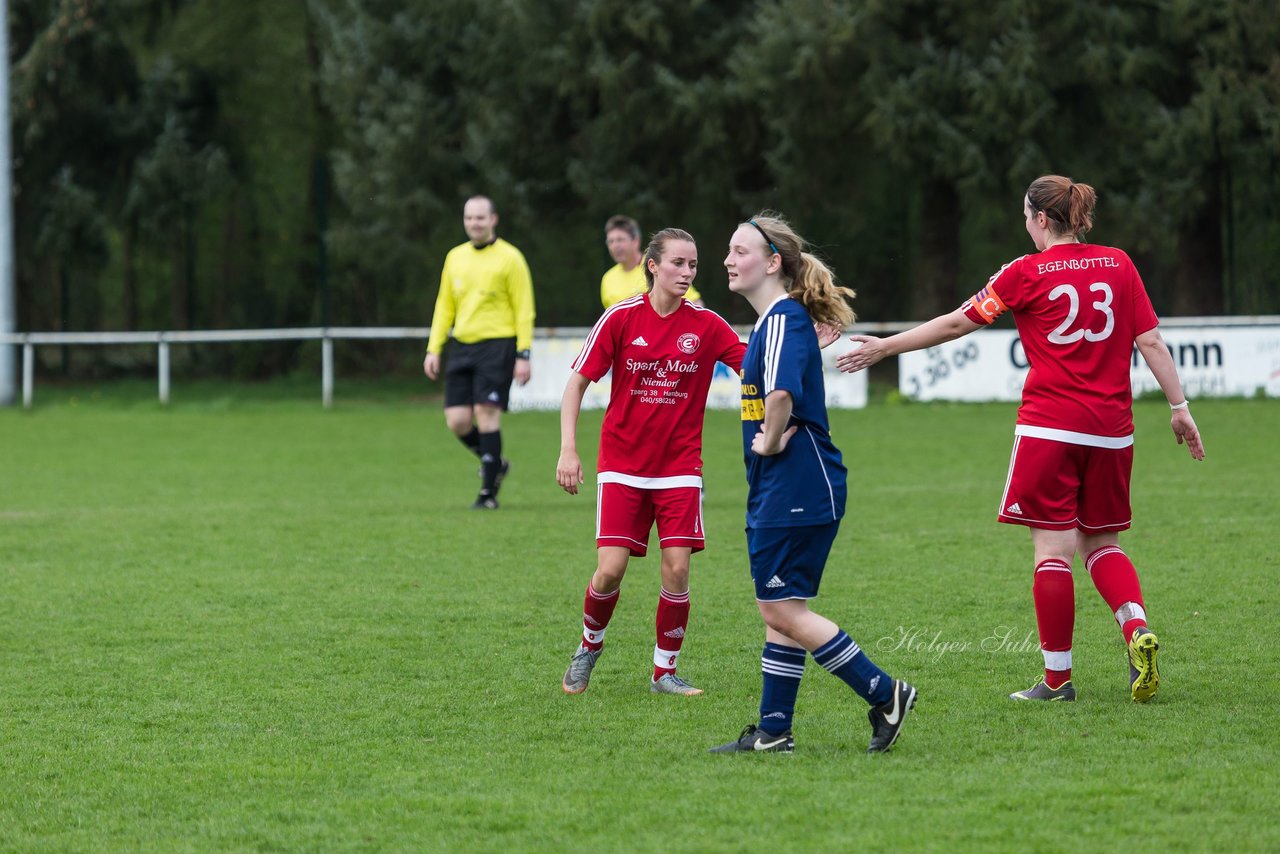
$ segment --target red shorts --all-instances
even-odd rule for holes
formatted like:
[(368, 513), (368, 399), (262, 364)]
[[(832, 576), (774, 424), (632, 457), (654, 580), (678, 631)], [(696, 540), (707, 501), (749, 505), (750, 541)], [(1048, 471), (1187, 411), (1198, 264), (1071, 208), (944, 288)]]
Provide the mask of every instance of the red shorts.
[(1089, 534), (1127, 530), (1131, 522), (1130, 487), (1133, 447), (1102, 448), (1022, 435), (1015, 437), (1007, 481), (998, 514), (998, 521), (1051, 530), (1079, 529)]
[(699, 487), (679, 487), (659, 489), (646, 489), (613, 482), (598, 484), (597, 521), (597, 547), (614, 546), (628, 548), (633, 556), (646, 556), (649, 532), (656, 521), (660, 548), (687, 547), (697, 552), (705, 548), (701, 503), (702, 491)]

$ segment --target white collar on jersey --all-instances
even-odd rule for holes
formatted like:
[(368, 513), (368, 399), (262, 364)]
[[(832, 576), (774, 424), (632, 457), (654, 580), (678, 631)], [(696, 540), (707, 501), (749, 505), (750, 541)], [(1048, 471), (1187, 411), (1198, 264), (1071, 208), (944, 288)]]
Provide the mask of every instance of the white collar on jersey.
[(786, 299), (790, 299), (789, 294), (785, 293), (775, 299), (760, 315), (753, 329), (758, 329), (766, 317), (779, 302)]

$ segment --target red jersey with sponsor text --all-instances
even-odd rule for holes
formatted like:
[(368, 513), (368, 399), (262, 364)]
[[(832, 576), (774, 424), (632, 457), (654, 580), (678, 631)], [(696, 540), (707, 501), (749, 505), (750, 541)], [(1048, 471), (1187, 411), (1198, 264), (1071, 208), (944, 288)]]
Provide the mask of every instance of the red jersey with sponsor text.
[(1101, 245), (1073, 243), (1053, 246), (1040, 253), (1023, 256), (1004, 266), (963, 308), (967, 316), (976, 323), (989, 324), (1007, 309), (1011, 310), (1030, 369), (1024, 383), (1017, 423), (1108, 437), (1130, 436), (1133, 431), (1130, 369), (1135, 338), (1159, 324), (1139, 274), (1126, 252)]
[(683, 300), (677, 310), (664, 318), (651, 307), (648, 293), (620, 301), (605, 312), (592, 329), (571, 368), (594, 382), (612, 369), (610, 400), (603, 422), (597, 470), (645, 477), (702, 476), (702, 434), (706, 402), (717, 361), (728, 365), (737, 376), (746, 347), (726, 321), (716, 313)]

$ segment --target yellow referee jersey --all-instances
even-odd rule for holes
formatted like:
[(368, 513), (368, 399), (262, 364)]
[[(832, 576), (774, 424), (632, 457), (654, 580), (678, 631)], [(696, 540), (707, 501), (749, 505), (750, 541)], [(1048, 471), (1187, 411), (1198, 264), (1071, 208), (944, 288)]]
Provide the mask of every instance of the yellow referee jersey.
[[(624, 270), (621, 264), (616, 264), (603, 275), (601, 281), (601, 299), (605, 309), (620, 301), (647, 291), (648, 287), (642, 262), (628, 271)], [(685, 298), (693, 302), (702, 298), (695, 288), (690, 287), (686, 294)]]
[(443, 266), (440, 289), (435, 306), (427, 349), (428, 353), (441, 353), (451, 329), (454, 338), (464, 343), (515, 336), (517, 350), (528, 350), (532, 343), (535, 312), (531, 275), (524, 255), (514, 246), (500, 238), (480, 249), (468, 242), (455, 247), (447, 255)]

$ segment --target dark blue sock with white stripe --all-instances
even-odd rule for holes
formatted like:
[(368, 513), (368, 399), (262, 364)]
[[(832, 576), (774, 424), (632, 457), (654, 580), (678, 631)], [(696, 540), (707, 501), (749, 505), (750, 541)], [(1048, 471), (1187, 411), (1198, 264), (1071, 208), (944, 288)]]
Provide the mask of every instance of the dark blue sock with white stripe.
[(820, 665), (847, 683), (852, 689), (873, 706), (877, 706), (889, 701), (892, 696), (892, 679), (872, 662), (848, 634), (841, 629), (832, 640), (813, 652), (814, 659)]
[(773, 735), (778, 735), (790, 729), (797, 695), (806, 662), (805, 649), (766, 642), (762, 657), (763, 689), (761, 699), (759, 728)]

